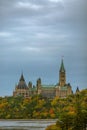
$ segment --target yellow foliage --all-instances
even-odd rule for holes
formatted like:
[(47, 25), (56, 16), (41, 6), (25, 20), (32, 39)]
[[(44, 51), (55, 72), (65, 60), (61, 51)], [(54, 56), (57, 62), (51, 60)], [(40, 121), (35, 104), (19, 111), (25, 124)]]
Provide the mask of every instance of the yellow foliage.
[(47, 127), (46, 130), (62, 130), (62, 129), (55, 125), (51, 125)]
[(7, 102), (5, 103), (1, 103), (0, 105), (0, 109), (6, 108), (5, 107), (9, 104)]
[(54, 105), (58, 104), (59, 97), (55, 97), (51, 103), (52, 106), (56, 106)]
[(23, 103), (24, 105), (29, 103), (30, 101), (30, 99), (29, 98), (25, 98), (23, 101)]

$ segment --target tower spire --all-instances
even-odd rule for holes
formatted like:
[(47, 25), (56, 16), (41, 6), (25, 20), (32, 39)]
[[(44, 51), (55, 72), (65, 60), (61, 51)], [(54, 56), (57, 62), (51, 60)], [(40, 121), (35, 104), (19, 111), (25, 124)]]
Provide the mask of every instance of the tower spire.
[(63, 59), (62, 57), (61, 64), (59, 74), (59, 83), (61, 87), (65, 85), (66, 83), (66, 76), (65, 69), (63, 61)]
[(65, 66), (64, 68), (63, 57), (62, 59), (60, 68), (60, 72), (65, 72)]

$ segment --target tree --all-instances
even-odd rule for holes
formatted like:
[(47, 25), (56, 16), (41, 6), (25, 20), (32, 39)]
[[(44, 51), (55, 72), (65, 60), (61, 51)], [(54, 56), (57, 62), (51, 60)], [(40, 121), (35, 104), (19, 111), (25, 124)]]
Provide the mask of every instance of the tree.
[(83, 124), (84, 120), (84, 119), (81, 107), (81, 102), (80, 95), (78, 94), (76, 94), (76, 99), (75, 108), (76, 112), (74, 120), (74, 125), (73, 130), (83, 130), (83, 129), (84, 125), (83, 127), (84, 122)]

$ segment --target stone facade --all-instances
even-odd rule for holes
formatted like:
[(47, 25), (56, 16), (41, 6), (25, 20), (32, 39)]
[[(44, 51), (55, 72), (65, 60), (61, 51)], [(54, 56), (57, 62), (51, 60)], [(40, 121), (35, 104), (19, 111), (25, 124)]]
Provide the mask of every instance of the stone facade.
[(30, 97), (37, 94), (39, 95), (39, 94), (43, 96), (41, 97), (53, 98), (57, 96), (58, 97), (64, 98), (71, 94), (72, 94), (72, 88), (69, 82), (67, 85), (66, 80), (66, 72), (64, 66), (63, 60), (62, 59), (60, 68), (59, 73), (59, 83), (56, 85), (42, 85), (40, 77), (37, 81), (36, 86), (32, 86), (32, 82), (28, 82), (30, 83), (27, 85), (24, 78), (23, 74), (22, 74), (20, 79), (18, 85), (17, 84), (13, 93), (13, 95), (14, 97), (20, 95), (22, 95), (26, 98)]

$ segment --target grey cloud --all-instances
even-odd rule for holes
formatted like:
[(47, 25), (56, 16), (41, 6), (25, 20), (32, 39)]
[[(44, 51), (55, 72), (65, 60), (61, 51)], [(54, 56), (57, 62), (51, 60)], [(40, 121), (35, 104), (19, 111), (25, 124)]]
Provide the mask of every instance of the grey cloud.
[[(26, 3), (28, 3), (28, 2), (35, 5), (39, 7), (39, 6), (43, 7), (41, 8), (36, 11), (37, 10), (32, 10), (32, 8), (27, 9), (19, 8), (17, 10), (16, 6), (18, 2), (22, 2), (20, 1), (9, 1), (7, 5), (4, 0), (3, 1), (3, 3), (1, 5), (1, 11), (3, 6), (2, 17), (5, 17), (4, 18), (4, 19), (2, 18), (2, 26), (4, 21), (6, 25), (7, 22), (8, 26), (12, 26), (10, 25), (9, 24), (10, 23), (15, 26), (19, 27), (21, 23), (22, 19), (25, 20), (26, 23), (24, 24), (28, 24), (28, 22), (30, 26), (32, 23), (37, 25), (35, 26), (50, 26), (48, 25), (53, 26), (53, 25), (56, 26), (61, 26), (61, 24), (65, 24), (65, 26), (71, 24), (69, 25), (75, 24), (79, 22), (79, 24), (82, 20), (82, 22), (86, 21), (83, 19), (86, 19), (86, 15), (84, 9), (84, 4), (86, 7), (84, 0), (83, 2), (81, 1), (77, 2), (78, 0), (76, 2), (71, 0), (71, 2), (70, 2), (67, 0), (64, 2), (66, 3), (58, 2), (57, 4), (53, 4), (53, 3), (48, 1), (44, 1), (42, 0), (37, 2), (36, 0), (34, 1), (21, 1)], [(15, 21), (15, 19), (19, 19), (19, 21)], [(4, 9), (7, 8), (8, 8), (8, 11)], [(6, 18), (6, 22), (5, 21)], [(3, 14), (4, 12), (4, 15)]]
[[(43, 2), (43, 0), (41, 1), (35, 2), (37, 1), (32, 2), (28, 1), (12, 1), (14, 2), (10, 1), (8, 1), (7, 0), (7, 4), (5, 3), (6, 1), (2, 0), (4, 1), (0, 4), (1, 6), (1, 10), (2, 12), (1, 13), (3, 18), (5, 14), (5, 16), (11, 16), (9, 15), (13, 16), (11, 15), (15, 16), (19, 15), (18, 14), (23, 17), (27, 16), (31, 16), (34, 15), (34, 16), (39, 14), (40, 15), (46, 13), (44, 14), (48, 13), (46, 14), (51, 13), (52, 13), (53, 10), (56, 10), (57, 7), (58, 9), (62, 7), (62, 4), (60, 2), (57, 4), (49, 4), (51, 3), (47, 1)], [(22, 12), (22, 16), (21, 14)], [(39, 8), (40, 7), (42, 8)]]

